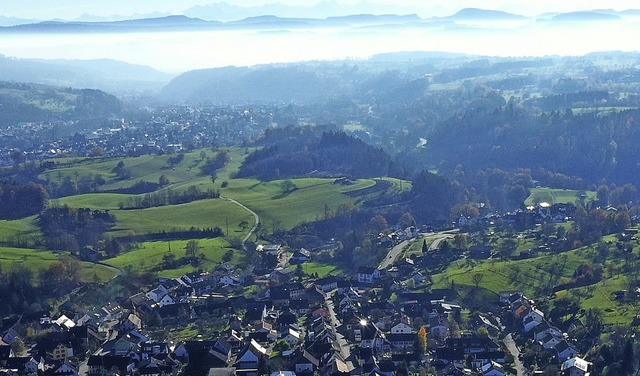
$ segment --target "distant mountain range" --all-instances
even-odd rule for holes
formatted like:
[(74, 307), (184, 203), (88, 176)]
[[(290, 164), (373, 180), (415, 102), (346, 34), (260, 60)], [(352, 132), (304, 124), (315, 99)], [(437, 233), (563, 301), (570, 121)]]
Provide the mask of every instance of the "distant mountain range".
[(265, 15), (250, 17), (235, 21), (222, 22), (218, 21), (211, 21), (200, 18), (181, 15), (114, 21), (83, 22), (73, 21), (57, 21), (29, 22), (17, 25), (15, 19), (0, 19), (0, 27), (0, 32), (40, 32), (45, 33), (56, 32), (60, 33), (77, 32), (124, 32), (147, 31), (204, 30), (250, 28), (248, 29), (267, 29), (280, 28), (344, 26), (410, 24), (448, 21), (464, 23), (466, 21), (534, 21), (539, 19), (560, 22), (614, 21), (640, 16), (640, 10), (631, 9), (623, 11), (605, 10), (599, 10), (580, 12), (559, 13), (537, 17), (527, 17), (502, 11), (472, 8), (467, 8), (447, 17), (422, 18), (414, 14), (401, 15), (393, 14), (376, 15), (372, 14), (357, 14), (345, 16), (318, 18), (293, 18)]

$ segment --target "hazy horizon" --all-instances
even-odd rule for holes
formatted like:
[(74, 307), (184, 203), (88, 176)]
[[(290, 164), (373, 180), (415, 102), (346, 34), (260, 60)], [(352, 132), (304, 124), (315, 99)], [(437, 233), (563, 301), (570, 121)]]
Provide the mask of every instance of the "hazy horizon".
[[(217, 9), (221, 18), (225, 10), (238, 10), (250, 13), (255, 10), (261, 14), (272, 14), (277, 16), (286, 17), (287, 13), (314, 18), (359, 13), (415, 13), (422, 17), (440, 17), (450, 15), (463, 8), (474, 8), (493, 9), (528, 16), (534, 16), (546, 13), (559, 12), (581, 11), (597, 9), (613, 9), (619, 11), (640, 7), (635, 0), (612, 0), (604, 3), (600, 0), (583, 0), (579, 2), (560, 2), (552, 0), (524, 1), (502, 0), (456, 0), (429, 2), (418, 0), (393, 1), (389, 0), (326, 0), (322, 1), (292, 0), (236, 0), (232, 2), (212, 0), (158, 0), (151, 2), (144, 0), (113, 0), (108, 2), (95, 0), (58, 0), (54, 2), (47, 0), (25, 0), (21, 1), (7, 0), (0, 3), (0, 17), (41, 20), (63, 19), (62, 20), (90, 19), (94, 18), (103, 20), (129, 18), (133, 16), (183, 14), (191, 16), (196, 8), (211, 7)], [(221, 21), (228, 21), (224, 19), (217, 19)]]
[[(640, 18), (631, 18), (614, 22), (579, 23), (562, 25), (533, 18), (521, 21), (500, 24), (493, 22), (475, 22), (439, 24), (422, 23), (406, 25), (375, 25), (371, 26), (353, 25), (265, 30), (245, 29), (200, 31), (140, 32), (100, 34), (40, 33), (4, 33), (0, 39), (0, 54), (11, 57), (34, 59), (73, 59), (86, 60), (107, 58), (152, 67), (160, 71), (176, 74), (191, 70), (229, 66), (251, 66), (261, 64), (322, 60), (365, 59), (380, 53), (408, 51), (434, 51), (464, 53), (474, 55), (508, 57), (560, 55), (583, 55), (590, 52), (614, 50), (636, 51), (637, 47), (629, 42), (629, 36), (640, 31)], [(598, 1), (586, 1), (579, 4), (559, 4), (546, 0), (532, 4), (500, 0), (491, 1), (459, 0), (444, 3), (438, 2), (422, 7), (418, 1), (388, 3), (372, 0), (368, 2), (342, 1), (311, 3), (293, 0), (283, 0), (268, 6), (261, 0), (234, 1), (235, 10), (242, 7), (263, 11), (269, 9), (285, 12), (289, 10), (334, 8), (335, 15), (339, 15), (336, 9), (365, 11), (373, 6), (382, 9), (409, 9), (420, 10), (424, 13), (451, 15), (463, 8), (475, 7), (505, 11), (519, 14), (552, 12), (561, 8), (565, 11), (600, 8), (631, 9), (634, 2), (623, 0), (610, 1), (604, 6)], [(54, 4), (43, 0), (25, 0), (19, 10), (14, 2), (0, 2), (0, 15), (4, 17), (29, 17), (48, 12), (53, 19), (57, 15), (87, 14), (91, 9), (96, 16), (118, 10), (139, 14), (154, 12), (157, 16), (168, 10), (197, 12), (196, 6), (211, 6), (211, 2), (200, 0), (183, 1), (161, 0), (151, 4), (133, 0), (127, 1), (128, 7), (113, 8), (125, 2), (118, 0), (107, 3), (94, 1), (60, 0)], [(215, 9), (231, 9), (229, 4), (215, 3)], [(26, 11), (25, 3), (44, 7)]]

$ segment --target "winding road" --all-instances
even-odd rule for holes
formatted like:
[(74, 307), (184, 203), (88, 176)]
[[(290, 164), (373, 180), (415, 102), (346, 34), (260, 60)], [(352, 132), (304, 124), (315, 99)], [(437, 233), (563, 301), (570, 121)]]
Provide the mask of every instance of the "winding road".
[(400, 254), (414, 239), (409, 239), (411, 240), (406, 240), (399, 243), (392, 248), (384, 259), (380, 264), (378, 268), (380, 270), (386, 269), (389, 266), (394, 263), (397, 258)]

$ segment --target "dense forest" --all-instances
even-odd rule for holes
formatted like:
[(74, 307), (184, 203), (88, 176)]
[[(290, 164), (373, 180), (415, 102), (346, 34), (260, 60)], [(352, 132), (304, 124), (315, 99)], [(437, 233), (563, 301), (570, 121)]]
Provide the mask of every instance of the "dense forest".
[(47, 207), (49, 196), (45, 188), (41, 184), (29, 183), (24, 185), (13, 182), (0, 182), (0, 219), (13, 219), (20, 218), (39, 213)]
[(82, 247), (97, 245), (99, 241), (104, 239), (105, 232), (115, 224), (115, 217), (107, 211), (96, 210), (85, 208), (71, 208), (67, 206), (49, 208), (40, 214), (38, 222), (44, 236), (47, 248), (54, 250), (68, 251), (72, 253), (77, 253)]
[[(383, 150), (369, 145), (359, 139), (349, 136), (343, 132), (325, 132), (321, 133), (311, 130), (312, 137), (298, 137), (294, 136), (299, 130), (290, 129), (292, 137), (281, 140), (254, 152), (246, 158), (238, 173), (238, 177), (254, 176), (265, 180), (297, 176), (303, 176), (308, 174), (334, 176), (370, 177), (383, 176), (397, 176), (403, 172)], [(301, 135), (307, 133), (303, 129)]]

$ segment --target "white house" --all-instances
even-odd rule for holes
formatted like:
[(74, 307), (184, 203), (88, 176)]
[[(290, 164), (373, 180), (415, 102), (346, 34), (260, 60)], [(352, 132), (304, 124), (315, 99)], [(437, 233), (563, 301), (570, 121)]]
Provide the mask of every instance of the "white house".
[(380, 279), (380, 272), (381, 271), (376, 268), (370, 267), (360, 267), (357, 272), (358, 282), (363, 283), (369, 284), (373, 284), (379, 277)]
[(163, 286), (161, 285), (156, 288), (147, 292), (146, 295), (148, 298), (152, 300), (156, 303), (160, 302), (160, 301), (168, 292), (168, 290)]
[(592, 364), (578, 357), (573, 358), (569, 359), (564, 362), (561, 367), (561, 371), (563, 375), (572, 376), (589, 376), (588, 368)]
[(286, 332), (284, 333), (283, 340), (290, 344), (291, 346), (295, 346), (300, 340), (301, 336), (300, 332), (297, 331), (291, 328), (288, 328)]
[(167, 294), (166, 294), (158, 301), (158, 305), (161, 307), (168, 305), (176, 304), (176, 302), (171, 295)]
[(392, 334), (410, 334), (413, 332), (411, 327), (403, 322), (401, 322), (391, 327), (391, 330), (390, 330)]

